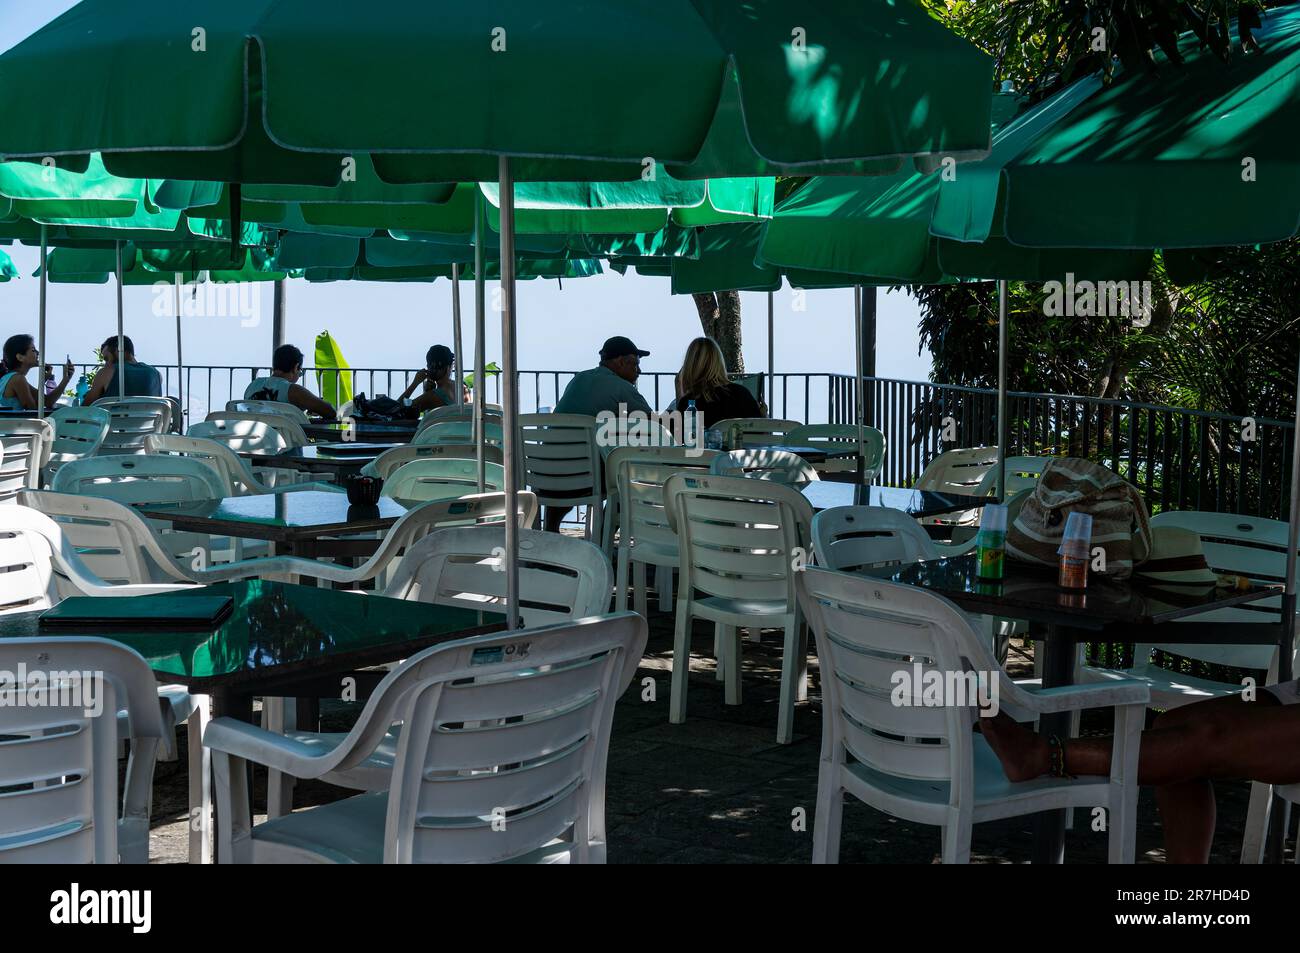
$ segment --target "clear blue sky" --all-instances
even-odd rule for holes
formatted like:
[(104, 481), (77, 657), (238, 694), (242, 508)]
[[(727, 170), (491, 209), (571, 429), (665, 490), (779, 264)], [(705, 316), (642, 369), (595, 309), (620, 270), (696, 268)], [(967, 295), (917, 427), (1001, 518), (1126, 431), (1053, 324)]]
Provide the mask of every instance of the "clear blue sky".
[[(642, 362), (646, 371), (676, 371), (689, 340), (701, 332), (691, 297), (670, 295), (668, 280), (610, 273), (576, 282), (531, 281), (519, 283), (519, 362), (521, 369), (574, 370), (593, 365), (601, 342), (609, 335), (626, 334), (653, 354)], [(289, 282), (287, 335), (310, 355), (316, 333), (329, 329), (353, 367), (419, 367), (430, 343), (451, 343), (451, 284), (445, 280), (430, 284), (339, 283), (317, 284)], [(807, 292), (805, 312), (795, 312), (788, 287), (775, 296), (776, 372), (854, 373), (851, 290)], [(101, 285), (50, 285), (48, 304), (48, 357), (60, 360), (68, 354), (78, 363), (93, 361), (92, 348), (115, 329), (115, 288), (111, 284)], [(271, 286), (258, 286), (261, 320), (254, 324), (236, 317), (190, 317), (182, 321), (186, 364), (247, 364), (267, 361), (271, 338)], [(917, 305), (905, 295), (880, 293), (878, 369), (882, 376), (924, 381), (930, 370), (929, 354), (918, 356)], [(125, 289), (126, 332), (134, 338), (140, 359), (159, 364), (176, 363), (176, 334), (170, 294), (162, 317), (155, 316), (151, 288)], [(37, 330), (38, 282), (31, 278), (39, 257), (36, 249), (16, 245), (7, 249), (24, 277), (0, 287), (0, 335)], [(0, 0), (0, 50), (5, 50), (75, 4), (69, 0)], [(767, 370), (766, 295), (743, 295), (744, 357), (749, 371)], [(465, 364), (471, 364), (473, 349), (473, 287), (461, 282)], [(488, 311), (487, 360), (500, 360), (500, 316)], [(532, 394), (522, 394), (524, 409), (530, 409)]]

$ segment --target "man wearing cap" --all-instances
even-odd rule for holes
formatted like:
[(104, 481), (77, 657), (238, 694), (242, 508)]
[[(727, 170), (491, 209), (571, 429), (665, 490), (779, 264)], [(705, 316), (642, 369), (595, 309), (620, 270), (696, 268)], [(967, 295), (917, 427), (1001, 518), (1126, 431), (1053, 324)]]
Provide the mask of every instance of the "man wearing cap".
[[(601, 363), (597, 367), (578, 373), (569, 383), (554, 409), (556, 414), (575, 414), (597, 417), (605, 411), (616, 416), (643, 414), (650, 418), (654, 416), (649, 404), (636, 388), (635, 383), (640, 374), (640, 359), (651, 352), (639, 349), (628, 337), (616, 336), (606, 340), (600, 351)], [(548, 506), (545, 513), (545, 529), (558, 533), (562, 521), (571, 508)]]
[(653, 413), (648, 403), (636, 388), (635, 383), (640, 374), (640, 358), (648, 356), (650, 352), (638, 349), (628, 337), (614, 336), (605, 342), (600, 352), (601, 363), (597, 367), (578, 373), (569, 383), (555, 408), (555, 413), (580, 414), (594, 417), (605, 411), (618, 415), (635, 411), (649, 415)]
[(423, 391), (420, 396), (413, 399), (411, 405), (417, 411), (422, 413), (439, 407), (454, 405), (456, 401), (456, 387), (461, 385), (454, 381), (452, 372), (455, 366), (455, 354), (445, 345), (433, 345), (426, 354), (426, 369), (417, 373), (412, 381), (398, 399), (406, 401), (419, 385), (423, 384)]

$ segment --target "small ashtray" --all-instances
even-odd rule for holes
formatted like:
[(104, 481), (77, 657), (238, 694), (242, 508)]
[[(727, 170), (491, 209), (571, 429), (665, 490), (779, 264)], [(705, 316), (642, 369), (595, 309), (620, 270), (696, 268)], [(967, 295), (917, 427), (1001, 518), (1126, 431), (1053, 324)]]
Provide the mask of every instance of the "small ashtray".
[(378, 504), (384, 483), (383, 479), (365, 476), (353, 476), (348, 479), (346, 486), (347, 496), (350, 503), (359, 506), (374, 506)]

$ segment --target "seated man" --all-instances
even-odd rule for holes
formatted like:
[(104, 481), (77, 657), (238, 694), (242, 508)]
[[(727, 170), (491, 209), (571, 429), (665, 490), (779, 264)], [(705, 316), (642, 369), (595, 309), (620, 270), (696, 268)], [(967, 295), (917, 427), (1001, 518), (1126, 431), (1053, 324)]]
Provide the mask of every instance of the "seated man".
[(292, 404), (308, 413), (332, 420), (336, 415), (335, 408), (297, 383), (302, 374), (303, 354), (296, 346), (286, 344), (276, 348), (273, 354), (271, 375), (254, 379), (245, 390), (244, 399), (273, 401)]
[[(426, 354), (426, 369), (417, 373), (410, 384), (398, 399), (403, 402), (423, 383), (423, 390), (420, 396), (413, 399), (410, 406), (420, 413), (456, 403), (455, 389), (458, 385), (452, 375), (455, 365), (455, 354), (444, 345), (433, 345)], [(463, 401), (467, 399), (467, 395), (461, 383)]]
[(124, 361), (119, 361), (117, 335), (112, 335), (104, 341), (99, 350), (105, 364), (96, 374), (83, 400), (83, 406), (90, 406), (97, 400), (105, 397), (112, 398), (120, 396), (116, 375), (118, 363), (124, 365), (125, 397), (162, 397), (162, 378), (157, 369), (136, 359), (132, 340), (125, 335), (122, 340), (125, 357)]
[[(650, 417), (655, 416), (648, 403), (634, 385), (640, 374), (640, 358), (648, 356), (650, 352), (638, 349), (630, 339), (616, 335), (605, 342), (600, 352), (601, 363), (597, 367), (578, 373), (567, 385), (553, 412), (559, 414), (577, 414), (597, 417), (604, 411), (615, 415), (640, 413)], [(545, 529), (558, 533), (561, 522), (571, 508), (546, 507)]]

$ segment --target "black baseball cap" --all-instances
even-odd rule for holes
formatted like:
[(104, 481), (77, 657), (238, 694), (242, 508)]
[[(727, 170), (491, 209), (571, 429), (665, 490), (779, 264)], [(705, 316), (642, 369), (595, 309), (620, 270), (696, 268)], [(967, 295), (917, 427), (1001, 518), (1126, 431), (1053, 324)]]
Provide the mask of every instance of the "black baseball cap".
[(649, 351), (639, 349), (629, 338), (622, 336), (614, 336), (605, 342), (600, 351), (601, 360), (608, 360), (632, 354), (642, 357), (649, 356)]

